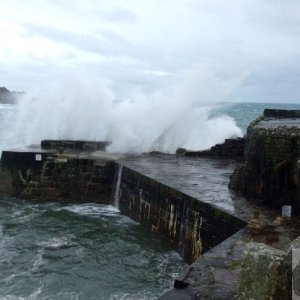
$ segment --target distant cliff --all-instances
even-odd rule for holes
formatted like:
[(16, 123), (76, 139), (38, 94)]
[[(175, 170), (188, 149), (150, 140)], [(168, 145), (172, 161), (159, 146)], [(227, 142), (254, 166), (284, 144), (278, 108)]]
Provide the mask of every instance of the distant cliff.
[(9, 91), (6, 87), (0, 87), (0, 104), (14, 104), (16, 100), (19, 95), (24, 94), (22, 93)]

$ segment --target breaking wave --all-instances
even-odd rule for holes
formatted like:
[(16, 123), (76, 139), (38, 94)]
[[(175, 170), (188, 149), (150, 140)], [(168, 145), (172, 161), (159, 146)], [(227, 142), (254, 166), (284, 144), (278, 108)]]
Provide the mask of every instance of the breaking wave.
[(2, 117), (4, 126), (1, 126), (2, 146), (8, 147), (37, 143), (44, 139), (68, 139), (107, 140), (113, 142), (107, 151), (123, 153), (157, 151), (169, 153), (174, 153), (179, 146), (193, 150), (206, 149), (217, 143), (222, 142), (227, 138), (241, 136), (242, 132), (237, 126), (233, 118), (226, 116), (211, 117), (211, 112), (216, 106), (216, 100), (221, 101), (228, 98), (230, 94), (236, 87), (239, 82), (235, 81), (222, 82), (211, 70), (190, 72), (176, 78), (161, 90), (150, 93), (138, 91), (129, 93), (120, 100), (105, 81), (92, 80), (83, 75), (75, 75), (71, 78), (63, 79), (56, 83), (48, 83), (28, 92), (20, 98), (15, 108), (6, 111)]

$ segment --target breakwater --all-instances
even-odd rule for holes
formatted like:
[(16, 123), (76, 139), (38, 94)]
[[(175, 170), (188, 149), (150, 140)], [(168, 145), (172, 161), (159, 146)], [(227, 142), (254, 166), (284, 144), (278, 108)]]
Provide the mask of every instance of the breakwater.
[[(205, 252), (233, 234), (245, 225), (245, 221), (217, 206), (210, 203), (201, 201), (195, 197), (162, 182), (136, 166), (133, 162), (137, 163), (140, 158), (115, 160), (102, 152), (85, 150), (81, 142), (42, 141), (41, 148), (31, 148), (8, 151), (3, 151), (1, 163), (2, 169), (11, 177), (11, 184), (7, 178), (1, 183), (2, 190), (11, 190), (11, 195), (22, 198), (46, 201), (59, 199), (66, 202), (90, 202), (111, 204), (116, 202), (122, 213), (129, 216), (150, 230), (167, 239), (173, 248), (177, 250), (186, 261), (192, 262)], [(218, 182), (210, 183), (208, 177), (206, 186), (213, 190), (217, 190)], [(177, 166), (170, 163), (169, 168), (170, 173)], [(92, 142), (85, 142), (93, 149)], [(167, 156), (159, 158), (161, 161), (166, 160)], [(158, 158), (153, 156), (151, 160), (155, 162)], [(210, 165), (211, 173), (215, 168)], [(202, 181), (202, 189), (206, 187)], [(233, 166), (227, 166), (232, 171)], [(42, 148), (46, 143), (46, 149)], [(197, 172), (201, 173), (201, 167)], [(177, 163), (181, 160), (177, 158)], [(204, 166), (207, 161), (203, 161)]]
[[(297, 115), (279, 118), (280, 112), (266, 111), (263, 116), (250, 125), (246, 137), (238, 140), (228, 140), (222, 145), (218, 145), (207, 151), (196, 152), (180, 149), (177, 156), (158, 154), (123, 157), (112, 155), (104, 152), (107, 142), (63, 141), (44, 141), (38, 146), (15, 150), (3, 151), (1, 161), (0, 190), (3, 194), (29, 199), (38, 199), (42, 201), (57, 200), (73, 202), (117, 203), (122, 214), (128, 215), (148, 230), (164, 238), (187, 262), (191, 263), (190, 267), (177, 277), (174, 284), (175, 287), (185, 287), (184, 291), (175, 289), (164, 295), (163, 299), (177, 299), (201, 297), (235, 297), (239, 292), (237, 286), (242, 273), (242, 257), (249, 241), (261, 242), (279, 249), (299, 235), (299, 226), (294, 223), (273, 225), (282, 204), (292, 204), (293, 213), (297, 216), (298, 198), (296, 174), (298, 141), (298, 123)], [(272, 189), (272, 185), (278, 184), (278, 177), (285, 193), (277, 194), (267, 198), (266, 204), (276, 209), (271, 211), (255, 202), (228, 190), (227, 186), (231, 175), (229, 187), (247, 196), (260, 197)], [(253, 218), (260, 224), (267, 224), (254, 230), (245, 227)], [(292, 195), (283, 202), (279, 199), (288, 194)], [(275, 164), (271, 170), (268, 161)], [(279, 144), (278, 136), (285, 141)], [(276, 147), (272, 153), (272, 143)], [(254, 179), (247, 183), (247, 178)], [(272, 170), (278, 172), (273, 176)], [(292, 170), (292, 175), (287, 175)]]
[(300, 164), (300, 111), (290, 110), (276, 110), (266, 109), (263, 115), (252, 122), (248, 128), (245, 138), (245, 162), (237, 168), (231, 178), (229, 187), (234, 190), (240, 192), (244, 195), (258, 199), (264, 204), (273, 208), (280, 208), (284, 205), (290, 205), (292, 208), (292, 213), (296, 216), (300, 214)]

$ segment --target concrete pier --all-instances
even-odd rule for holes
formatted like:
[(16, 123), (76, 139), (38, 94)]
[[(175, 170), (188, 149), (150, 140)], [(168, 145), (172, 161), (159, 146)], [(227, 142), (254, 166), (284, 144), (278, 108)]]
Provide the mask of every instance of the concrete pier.
[[(181, 155), (147, 154), (135, 156), (123, 156), (105, 153), (107, 142), (75, 141), (51, 141), (45, 140), (41, 145), (2, 152), (0, 178), (0, 194), (39, 201), (57, 201), (113, 203), (113, 195), (116, 178), (119, 177), (119, 208), (122, 213), (128, 215), (149, 230), (164, 238), (188, 262), (192, 265), (175, 279), (175, 287), (184, 287), (184, 289), (174, 289), (164, 295), (161, 299), (206, 299), (211, 296), (217, 299), (231, 299), (238, 296), (238, 286), (241, 270), (241, 257), (246, 245), (249, 241), (262, 242), (282, 251), (295, 238), (300, 234), (299, 225), (294, 222), (274, 226), (274, 221), (280, 213), (278, 209), (268, 209), (254, 201), (248, 200), (228, 189), (229, 179), (235, 169), (241, 167), (240, 158), (240, 148), (238, 151), (239, 161), (232, 160), (228, 149), (232, 148), (233, 142), (227, 142), (226, 151), (221, 150), (222, 146), (213, 149), (213, 155), (207, 153), (192, 157)], [(263, 228), (245, 227), (253, 219), (260, 224), (264, 224)], [(119, 174), (119, 165), (124, 166)], [(239, 140), (239, 145), (245, 141)], [(221, 157), (225, 152), (225, 158)]]

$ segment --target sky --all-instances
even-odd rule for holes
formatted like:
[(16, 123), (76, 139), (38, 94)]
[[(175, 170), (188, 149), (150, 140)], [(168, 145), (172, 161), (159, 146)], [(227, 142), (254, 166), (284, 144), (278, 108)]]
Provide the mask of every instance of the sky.
[[(192, 78), (193, 84), (205, 85), (215, 93), (215, 100), (222, 101), (279, 102), (300, 103), (300, 0), (294, 0), (140, 0), (101, 0), (0, 0), (0, 85), (15, 91), (27, 91), (46, 82), (64, 83), (62, 79), (72, 74), (99, 79), (108, 84), (118, 98), (127, 97), (135, 93), (154, 93), (167, 85), (180, 83), (188, 77)], [(218, 89), (223, 90), (228, 86), (229, 93), (218, 93)]]

